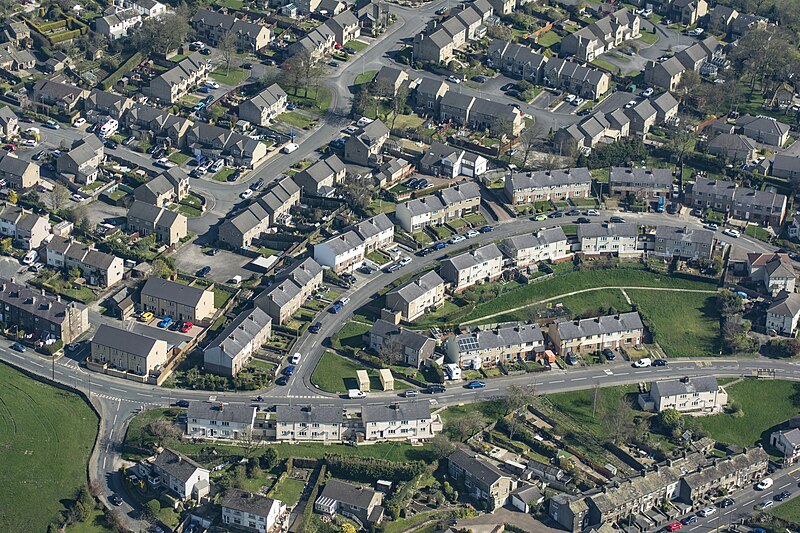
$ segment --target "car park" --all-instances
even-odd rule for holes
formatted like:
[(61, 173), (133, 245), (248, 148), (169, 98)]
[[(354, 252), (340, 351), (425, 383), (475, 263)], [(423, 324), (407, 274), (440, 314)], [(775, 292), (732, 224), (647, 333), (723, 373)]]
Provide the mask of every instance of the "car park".
[(160, 328), (165, 329), (169, 327), (172, 324), (173, 320), (171, 317), (165, 317), (156, 325)]
[(486, 383), (482, 381), (471, 381), (465, 385), (465, 388), (470, 389), (486, 388)]

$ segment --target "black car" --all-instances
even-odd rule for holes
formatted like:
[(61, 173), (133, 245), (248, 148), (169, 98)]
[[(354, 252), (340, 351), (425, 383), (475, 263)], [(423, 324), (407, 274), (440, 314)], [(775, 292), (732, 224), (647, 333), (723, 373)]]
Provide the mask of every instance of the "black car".
[(418, 252), (417, 253), (418, 256), (423, 257), (428, 255), (434, 251), (432, 247), (427, 247), (425, 248), (424, 248)]
[(578, 209), (572, 209), (567, 212), (566, 211), (566, 216), (577, 216), (581, 214), (581, 211)]
[(698, 521), (698, 520), (697, 516), (693, 515), (691, 515), (680, 520), (681, 524), (686, 525), (692, 524)]
[(242, 64), (242, 68), (249, 70), (253, 68), (253, 67), (252, 63), (248, 63), (250, 62)]
[(32, 159), (37, 161), (41, 159), (46, 153), (45, 149), (35, 154)]
[(322, 325), (319, 321), (309, 327), (308, 331), (314, 334), (318, 334), (321, 329)]
[(284, 375), (279, 377), (278, 377), (275, 382), (277, 385), (284, 386), (288, 384), (289, 378), (289, 377)]
[(551, 213), (548, 215), (548, 218), (562, 218), (564, 215), (564, 213), (560, 211), (556, 211)]
[(444, 385), (436, 384), (429, 384), (427, 388), (427, 392), (431, 394), (439, 393), (443, 393), (446, 392), (446, 388)]
[(609, 221), (613, 223), (624, 223), (626, 222), (624, 218), (617, 216), (614, 216), (610, 217)]
[(179, 400), (174, 404), (178, 407), (184, 408), (188, 408), (189, 406), (189, 401), (187, 400)]
[(668, 366), (669, 362), (665, 359), (656, 359), (652, 361), (652, 366)]
[(782, 491), (782, 492), (774, 496), (774, 500), (778, 502), (781, 502), (787, 499), (791, 496), (791, 493), (787, 491)]
[(204, 266), (197, 272), (197, 276), (203, 278), (207, 276), (211, 271), (211, 267), (209, 266)]
[(667, 207), (667, 212), (670, 214), (677, 214), (679, 210), (679, 207), (677, 203), (672, 203)]
[(118, 147), (118, 143), (115, 141), (110, 139), (106, 139), (103, 143), (105, 147), (111, 149), (115, 149)]
[(346, 47), (345, 46), (344, 51), (351, 55), (353, 55), (357, 54), (357, 50), (351, 47)]
[(211, 54), (211, 50), (208, 48), (203, 48), (198, 52), (203, 55), (209, 55)]
[(604, 348), (602, 352), (603, 356), (609, 361), (613, 361), (616, 357), (613, 351), (608, 348)]
[(109, 497), (109, 502), (116, 506), (120, 506), (123, 502), (123, 500), (119, 495), (115, 494)]
[(476, 82), (479, 83), (485, 83), (486, 79), (487, 79), (485, 76), (481, 75), (476, 75), (471, 78), (471, 80)]
[(521, 97), (521, 93), (516, 89), (512, 89), (506, 92), (507, 96), (515, 98), (522, 99)]
[(501, 91), (508, 91), (516, 87), (516, 83), (507, 83), (501, 87)]
[(219, 253), (220, 249), (218, 248), (212, 248), (208, 253), (208, 255), (213, 256), (217, 255)]
[(719, 502), (719, 507), (722, 508), (726, 508), (731, 506), (734, 505), (735, 501), (733, 499), (729, 498), (725, 498)]
[(260, 189), (263, 184), (264, 180), (263, 178), (259, 178), (256, 182), (252, 183), (249, 188), (254, 191), (256, 191)]
[(576, 221), (577, 224), (582, 224), (591, 223), (591, 221), (589, 218), (585, 217), (579, 217)]

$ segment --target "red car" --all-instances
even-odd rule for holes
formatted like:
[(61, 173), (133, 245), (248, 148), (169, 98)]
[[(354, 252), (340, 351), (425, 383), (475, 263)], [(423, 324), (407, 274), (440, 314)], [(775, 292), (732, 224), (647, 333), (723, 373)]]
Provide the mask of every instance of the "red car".
[(186, 333), (190, 331), (193, 326), (192, 322), (188, 321), (183, 323), (180, 329), (181, 332)]
[(13, 144), (10, 144), (10, 143), (3, 146), (3, 149), (7, 151), (16, 151), (17, 147)]
[(676, 531), (680, 529), (681, 529), (682, 525), (680, 522), (674, 522), (667, 525), (667, 531), (672, 532)]

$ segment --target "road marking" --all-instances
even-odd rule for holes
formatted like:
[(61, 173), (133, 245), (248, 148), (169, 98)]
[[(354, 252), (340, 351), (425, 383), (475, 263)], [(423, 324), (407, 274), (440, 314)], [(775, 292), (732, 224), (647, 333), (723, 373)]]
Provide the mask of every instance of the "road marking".
[(43, 366), (43, 365), (39, 363), (34, 361), (30, 361), (30, 363), (38, 367), (42, 368)]
[(750, 504), (756, 500), (754, 499), (756, 498), (752, 499), (743, 503), (742, 505), (745, 506)]
[(555, 380), (553, 381), (548, 382), (552, 384), (560, 383), (564, 383), (565, 380)]
[(791, 482), (787, 482), (787, 483), (779, 487), (781, 489), (782, 489), (791, 485), (792, 484)]
[(113, 387), (109, 387), (110, 389), (118, 392), (126, 393), (127, 391), (125, 390)]
[(104, 456), (103, 465), (103, 470), (106, 471), (107, 455), (105, 458)]
[(573, 378), (569, 381), (580, 381), (585, 380), (588, 378), (586, 377), (581, 377), (579, 378)]
[(639, 370), (641, 371), (637, 371), (633, 372), (636, 374), (640, 374), (647, 373), (650, 371), (644, 370)]
[(605, 374), (610, 376), (614, 374), (613, 373), (612, 370), (608, 369), (604, 369), (604, 372)]
[(626, 372), (622, 373), (622, 372), (617, 374), (618, 376), (622, 376), (629, 375), (629, 372)]

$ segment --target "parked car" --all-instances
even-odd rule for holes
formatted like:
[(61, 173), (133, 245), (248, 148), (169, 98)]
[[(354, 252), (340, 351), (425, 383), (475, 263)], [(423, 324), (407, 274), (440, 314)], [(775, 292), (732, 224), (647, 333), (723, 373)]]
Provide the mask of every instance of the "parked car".
[(667, 364), (669, 364), (668, 360), (664, 359), (656, 359), (652, 361), (652, 366), (664, 367), (669, 365)]
[(171, 317), (165, 317), (156, 325), (160, 328), (165, 329), (169, 327), (172, 324), (173, 320)]
[(643, 368), (650, 367), (652, 363), (651, 359), (649, 358), (642, 358), (633, 363), (633, 366), (637, 368)]
[(32, 159), (37, 161), (41, 159), (46, 153), (46, 151), (45, 150), (41, 150), (32, 157)]
[(780, 493), (774, 496), (774, 500), (778, 502), (781, 502), (791, 497), (791, 493), (785, 490)]
[(151, 312), (147, 311), (147, 312), (142, 313), (139, 318), (140, 321), (144, 322), (148, 322), (154, 318), (154, 314)]
[(211, 266), (206, 265), (197, 271), (197, 276), (203, 278), (207, 276), (211, 271)]
[(192, 329), (193, 325), (194, 324), (190, 321), (186, 321), (181, 325), (180, 330), (183, 334), (188, 332)]
[(625, 104), (624, 108), (627, 109), (628, 109), (636, 105), (637, 103), (637, 101), (636, 100), (632, 100)]
[(726, 228), (721, 232), (725, 235), (733, 238), (737, 238), (742, 234), (737, 230), (729, 228)]
[(682, 519), (680, 522), (684, 525), (687, 525), (692, 524), (698, 521), (698, 519), (696, 515), (692, 515)]
[(343, 307), (340, 303), (336, 302), (331, 306), (330, 311), (331, 313), (336, 314), (341, 311)]
[(759, 482), (755, 485), (756, 490), (765, 490), (770, 488), (773, 484), (774, 483), (772, 478), (768, 477), (766, 477)]
[(624, 223), (627, 221), (622, 217), (617, 216), (613, 216), (609, 218), (609, 221), (612, 223)]
[(600, 214), (598, 210), (594, 209), (588, 209), (585, 214), (589, 216), (599, 216)]
[(576, 221), (576, 223), (581, 224), (590, 223), (591, 221), (592, 220), (586, 217), (579, 217)]
[(455, 235), (457, 236), (453, 236), (449, 241), (450, 244), (455, 244), (461, 242), (465, 240), (465, 237), (460, 235)]
[(666, 528), (667, 532), (674, 532), (680, 529), (681, 529), (682, 525), (680, 522), (673, 522), (669, 524), (668, 524)]
[(118, 506), (122, 505), (123, 501), (122, 497), (116, 494), (114, 494), (109, 497), (109, 502), (116, 506)]
[(606, 360), (611, 361), (615, 360), (616, 355), (615, 354), (611, 349), (607, 348), (603, 349), (602, 353)]
[(73, 127), (77, 128), (86, 124), (86, 119), (82, 117), (79, 117), (74, 121), (72, 125)]
[(482, 233), (487, 233), (493, 231), (493, 227), (488, 225), (486, 226), (481, 227), (479, 231)]
[(403, 396), (407, 398), (410, 397), (415, 397), (419, 395), (419, 391), (415, 390), (406, 390), (403, 394)]
[(565, 213), (567, 217), (568, 216), (577, 216), (581, 214), (581, 211), (578, 209), (572, 209)]
[(290, 361), (291, 365), (296, 365), (300, 362), (301, 358), (301, 355), (298, 351), (291, 356)]
[(435, 251), (438, 251), (443, 249), (447, 247), (448, 245), (449, 244), (443, 241), (442, 242), (438, 242), (436, 243), (432, 246)]
[(473, 238), (479, 236), (480, 234), (478, 231), (474, 230), (470, 230), (465, 234), (466, 238)]
[(251, 70), (253, 67), (252, 63), (251, 63), (247, 62), (249, 63), (243, 63), (241, 67), (247, 70)]
[(245, 200), (250, 198), (253, 194), (253, 190), (251, 189), (247, 189), (241, 193), (240, 194), (240, 198)]
[(548, 219), (547, 215), (543, 213), (539, 213), (541, 214), (538, 214), (533, 217), (533, 221), (543, 221)]
[(704, 226), (705, 228), (713, 231), (717, 231), (719, 228), (719, 226), (715, 223), (706, 223)]
[(486, 383), (482, 381), (471, 381), (465, 385), (465, 388), (470, 389), (486, 388)]
[(320, 332), (322, 325), (320, 322), (316, 322), (316, 323), (310, 326), (308, 330), (309, 332), (313, 334), (317, 334)]
[(283, 147), (281, 151), (285, 154), (289, 154), (295, 151), (300, 147), (297, 143), (288, 143)]
[(722, 508), (726, 508), (733, 505), (736, 502), (731, 498), (725, 498), (719, 502), (719, 507)]
[(27, 351), (27, 348), (19, 342), (15, 342), (9, 347), (12, 349), (18, 352), (22, 353)]
[(654, 89), (652, 88), (648, 88), (641, 92), (641, 96), (646, 98), (652, 96), (654, 92)]
[(51, 119), (52, 120), (47, 120), (44, 124), (45, 127), (56, 130), (60, 129), (60, 124), (55, 121)]
[(548, 216), (548, 218), (562, 218), (564, 215), (565, 214), (561, 211), (553, 211), (555, 212), (551, 212)]
[(288, 384), (289, 378), (290, 377), (283, 375), (285, 376), (281, 376), (276, 379), (275, 383), (280, 386), (284, 386)]
[(22, 143), (23, 146), (32, 147), (36, 147), (38, 144), (36, 140), (32, 139), (24, 139)]
[(216, 82), (211, 80), (207, 80), (205, 83), (205, 86), (209, 87), (216, 90), (220, 88), (220, 84)]
[(713, 515), (716, 511), (716, 509), (712, 507), (708, 507), (701, 509), (698, 513), (699, 516), (703, 517), (707, 517)]
[(446, 392), (446, 388), (444, 385), (436, 384), (429, 384), (426, 390), (429, 394), (443, 393)]
[(772, 500), (765, 500), (761, 503), (760, 508), (763, 510), (767, 509), (773, 506), (775, 502)]
[(283, 372), (285, 376), (290, 376), (294, 374), (296, 370), (296, 366), (292, 365), (290, 365), (285, 368)]
[(449, 75), (447, 79), (449, 82), (457, 84), (460, 84), (462, 80), (452, 75)]

